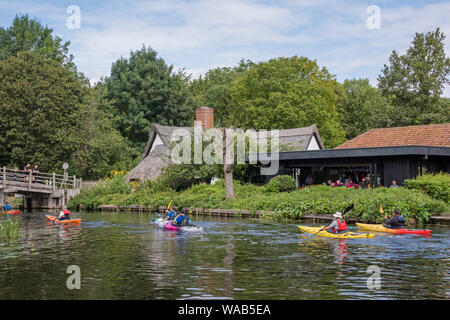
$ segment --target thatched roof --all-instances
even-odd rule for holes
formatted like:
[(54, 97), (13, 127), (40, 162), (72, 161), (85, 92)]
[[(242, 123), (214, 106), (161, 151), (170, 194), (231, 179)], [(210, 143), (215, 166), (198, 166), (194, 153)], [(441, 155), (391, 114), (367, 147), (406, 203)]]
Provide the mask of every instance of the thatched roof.
[[(160, 176), (164, 168), (171, 164), (170, 155), (170, 142), (172, 135), (176, 129), (186, 129), (192, 134), (194, 129), (190, 127), (163, 126), (158, 124), (153, 124), (149, 134), (149, 139), (142, 157), (141, 162), (128, 174), (128, 180), (137, 180), (144, 181), (149, 179), (153, 180)], [(320, 149), (324, 148), (316, 125), (303, 128), (298, 128), (279, 130), (280, 151), (299, 151), (307, 149), (314, 136)], [(158, 145), (154, 145), (155, 141), (158, 135), (162, 144)]]
[(308, 127), (279, 130), (280, 151), (283, 151), (283, 147), (287, 148), (291, 151), (301, 151), (307, 149), (314, 136), (320, 149), (324, 149), (324, 147), (319, 134), (317, 126), (315, 124)]

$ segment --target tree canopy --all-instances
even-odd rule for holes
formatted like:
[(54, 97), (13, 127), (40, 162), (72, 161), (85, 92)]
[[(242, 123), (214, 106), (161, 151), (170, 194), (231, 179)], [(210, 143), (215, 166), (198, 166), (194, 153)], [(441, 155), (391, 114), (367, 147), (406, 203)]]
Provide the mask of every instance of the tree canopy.
[(347, 139), (351, 139), (373, 128), (378, 128), (391, 127), (394, 122), (393, 115), (394, 117), (393, 108), (388, 98), (382, 96), (377, 88), (371, 86), (368, 79), (353, 79), (344, 81), (343, 86), (345, 93), (340, 96), (339, 105), (339, 112), (341, 116), (341, 121), (344, 128)]
[(193, 125), (194, 116), (194, 108), (187, 86), (187, 78), (182, 71), (174, 72), (173, 67), (166, 64), (162, 58), (158, 57), (156, 51), (144, 46), (141, 50), (132, 51), (128, 59), (122, 58), (118, 60), (112, 65), (111, 74), (105, 81), (108, 91), (107, 96), (111, 101), (117, 119), (116, 124), (121, 134), (129, 140), (132, 145), (143, 151), (148, 139), (149, 130), (153, 122), (164, 125), (181, 126)]
[(448, 112), (444, 110), (445, 102), (440, 99), (444, 86), (450, 83), (448, 77), (450, 73), (450, 58), (445, 55), (444, 46), (445, 35), (438, 28), (434, 31), (426, 34), (416, 33), (411, 46), (404, 55), (400, 55), (397, 51), (393, 51), (389, 59), (389, 65), (384, 65), (382, 72), (378, 79), (381, 92), (384, 96), (393, 98), (393, 103), (396, 108), (395, 112), (396, 118), (394, 122), (395, 126), (435, 123), (449, 121)]
[(304, 57), (293, 56), (288, 58), (277, 58), (255, 64), (233, 83), (231, 90), (232, 99), (231, 110), (229, 114), (230, 122), (237, 126), (245, 128), (264, 129), (284, 129), (309, 126), (313, 124), (317, 125), (326, 147), (333, 147), (345, 141), (344, 131), (340, 123), (337, 108), (340, 86), (334, 78), (325, 67), (320, 68), (316, 62)]
[(40, 165), (41, 170), (48, 170), (70, 160), (73, 152), (79, 148), (81, 142), (78, 138), (83, 127), (87, 112), (85, 105), (85, 97), (88, 89), (82, 84), (74, 73), (63, 67), (56, 61), (28, 51), (19, 53), (4, 60), (0, 61), (0, 145), (4, 152), (10, 155), (10, 163), (19, 165), (29, 162)]
[(63, 42), (61, 38), (52, 35), (53, 30), (41, 24), (38, 20), (29, 18), (27, 14), (20, 16), (16, 16), (12, 24), (9, 28), (4, 28), (0, 27), (0, 60), (4, 60), (12, 56), (16, 56), (19, 52), (26, 51), (32, 51), (36, 54), (49, 58), (63, 65), (75, 70), (75, 66), (73, 63), (73, 55), (69, 54), (69, 41)]

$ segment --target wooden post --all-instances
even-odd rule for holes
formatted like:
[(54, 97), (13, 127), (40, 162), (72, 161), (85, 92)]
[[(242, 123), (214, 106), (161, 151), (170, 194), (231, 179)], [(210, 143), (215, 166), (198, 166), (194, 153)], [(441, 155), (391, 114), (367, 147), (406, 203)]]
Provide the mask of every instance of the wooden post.
[(3, 166), (3, 189), (7, 188), (6, 187), (6, 168), (7, 167)]
[(76, 175), (74, 175), (73, 178), (73, 187), (75, 190), (76, 186)]
[(56, 185), (56, 175), (53, 171), (52, 183), (53, 191), (54, 192)]
[(31, 190), (32, 178), (32, 169), (29, 174), (29, 184), (28, 189)]
[(80, 176), (79, 181), (79, 188), (82, 189), (82, 179)]

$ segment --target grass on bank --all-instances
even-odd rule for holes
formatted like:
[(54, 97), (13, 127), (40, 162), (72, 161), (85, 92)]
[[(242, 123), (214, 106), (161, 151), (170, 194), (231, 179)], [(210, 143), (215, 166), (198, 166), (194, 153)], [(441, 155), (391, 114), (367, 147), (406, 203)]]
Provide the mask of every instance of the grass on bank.
[(108, 180), (103, 181), (91, 188), (84, 190), (77, 196), (71, 199), (68, 205), (72, 208), (76, 208), (81, 205), (88, 209), (97, 209), (100, 205), (113, 204), (118, 206), (141, 205), (155, 209), (159, 206), (166, 206), (171, 200), (173, 205), (178, 207), (236, 209), (240, 209), (263, 212), (266, 219), (299, 219), (306, 214), (331, 214), (337, 211), (341, 211), (352, 202), (355, 208), (348, 213), (346, 217), (356, 217), (361, 221), (371, 223), (378, 223), (383, 221), (383, 217), (378, 210), (381, 204), (386, 213), (390, 214), (395, 209), (399, 209), (402, 215), (410, 221), (414, 218), (418, 223), (426, 222), (432, 214), (444, 213), (449, 211), (448, 202), (433, 198), (420, 190), (401, 187), (397, 188), (349, 189), (341, 187), (314, 186), (289, 192), (272, 192), (265, 186), (258, 186), (234, 183), (236, 199), (226, 199), (224, 183), (220, 181), (214, 185), (204, 184), (199, 184), (180, 192), (176, 192), (149, 181), (133, 187), (125, 181), (125, 176), (117, 175)]
[(0, 217), (0, 242), (7, 243), (17, 240), (20, 238), (19, 228), (20, 226), (20, 219), (14, 219), (6, 216), (4, 217)]

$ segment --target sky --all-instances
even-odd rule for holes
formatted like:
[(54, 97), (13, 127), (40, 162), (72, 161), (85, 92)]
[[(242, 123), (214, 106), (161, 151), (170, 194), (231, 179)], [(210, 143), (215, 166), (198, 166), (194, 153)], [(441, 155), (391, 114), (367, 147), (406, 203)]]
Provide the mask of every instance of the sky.
[[(107, 0), (35, 0), (13, 1), (0, 0), (0, 26), (8, 28), (17, 14), (26, 14), (53, 29), (54, 34), (71, 43), (70, 50), (79, 71), (84, 73), (93, 83), (110, 74), (111, 64), (121, 57), (127, 58), (131, 51), (139, 50), (143, 45), (154, 48), (164, 60), (178, 69), (183, 69), (195, 79), (212, 68), (236, 66), (241, 59), (249, 59), (256, 62), (278, 57), (305, 56), (325, 67), (342, 83), (345, 79), (368, 78), (373, 86), (377, 86), (377, 79), (393, 50), (403, 54), (411, 44), (416, 32), (423, 33), (434, 31), (438, 26), (447, 36), (445, 43), (446, 54), (450, 54), (450, 1), (382, 0), (357, 1), (353, 0), (282, 0), (278, 1), (238, 0), (171, 0), (147, 1), (131, 0), (127, 1)], [(443, 96), (450, 97), (450, 87), (446, 86)], [(79, 15), (73, 10), (73, 6), (79, 10)]]

